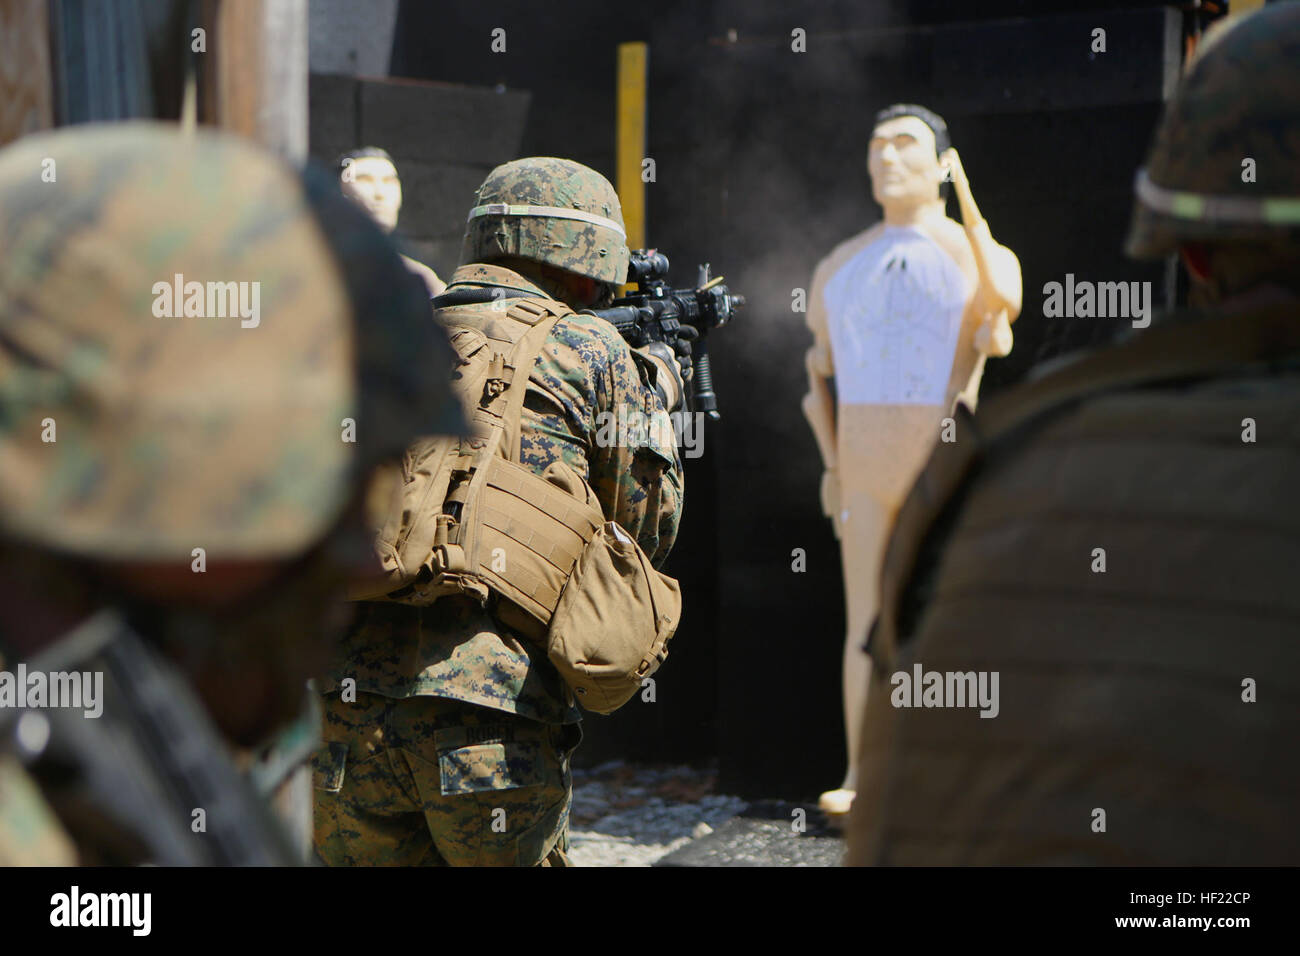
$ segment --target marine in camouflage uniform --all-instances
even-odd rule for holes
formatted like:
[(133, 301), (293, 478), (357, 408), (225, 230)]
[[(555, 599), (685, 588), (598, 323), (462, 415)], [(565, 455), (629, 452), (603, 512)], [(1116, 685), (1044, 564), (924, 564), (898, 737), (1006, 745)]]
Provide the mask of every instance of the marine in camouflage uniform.
[[(898, 519), (884, 565), (882, 615), (869, 643), (881, 683), (864, 720), (861, 789), (850, 822), (847, 862), (854, 864), (1294, 865), (1300, 862), (1300, 831), (1295, 822), (1300, 772), (1293, 750), (1300, 735), (1300, 599), (1294, 582), (1300, 547), (1300, 136), (1300, 5), (1285, 3), (1230, 21), (1203, 43), (1161, 120), (1146, 167), (1138, 173), (1129, 254), (1146, 258), (1180, 252), (1193, 280), (1195, 307), (1170, 315), (1111, 349), (1081, 357), (958, 418), (955, 442), (939, 445)], [(982, 720), (970, 707), (894, 707), (891, 674), (998, 672), (997, 717)]]
[[(325, 699), (325, 746), (317, 757), (316, 843), (319, 855), (330, 865), (567, 865), (567, 826), (571, 789), (569, 757), (580, 739), (580, 710), (542, 647), (507, 627), (471, 599), (443, 598), (425, 609), (389, 603), (366, 603), (359, 624), (344, 641)], [(593, 487), (604, 515), (631, 533), (656, 566), (662, 565), (676, 537), (683, 492), (682, 471), (662, 398), (649, 384), (667, 371), (628, 347), (610, 324), (594, 316), (574, 314), (558, 320), (528, 378), (521, 428), (521, 463), (541, 475), (553, 462), (564, 462)], [(494, 169), (477, 192), (462, 257), (442, 302), (463, 291), (482, 301), (498, 289), (506, 304), (529, 298), (561, 300), (577, 310), (605, 304), (626, 275), (628, 257), (617, 194), (600, 175), (572, 161), (544, 158), (515, 161)], [(622, 408), (652, 411), (643, 443), (600, 440), (600, 414)], [(481, 301), (438, 312), (450, 324), (454, 312), (492, 312), (495, 303)], [(347, 679), (355, 682), (355, 702), (339, 691)]]
[[(373, 466), (400, 453), (413, 437), (429, 429), (459, 431), (465, 423), (448, 388), (451, 353), (445, 338), (428, 323), (424, 291), (383, 235), (324, 172), (309, 179), (249, 143), (203, 130), (188, 136), (169, 124), (83, 125), (25, 138), (0, 151), (0, 643), (6, 665), (62, 658), (79, 664), (77, 643), (94, 621), (112, 619), (150, 646), (151, 671), (171, 680), (173, 704), (197, 711), (194, 760), (227, 767), (229, 747), (254, 748), (299, 713), (306, 679), (320, 670), (341, 604), (331, 599), (347, 579), (374, 566), (356, 503)], [(23, 732), (12, 711), (0, 713), (0, 861), (65, 863), (73, 846), (84, 863), (194, 863), (214, 858), (191, 828), (191, 809), (164, 800), (175, 779), (129, 780), (160, 802), (128, 806), (85, 766), (47, 766), (69, 725), (114, 767), (148, 765), (154, 742), (134, 738), (107, 680), (103, 715), (68, 724), (34, 710), (22, 715), (54, 727), (48, 740)], [(249, 847), (249, 858), (285, 862), (277, 847)], [(185, 283), (233, 283), (219, 301), (210, 288)], [(195, 574), (199, 547), (207, 567)]]

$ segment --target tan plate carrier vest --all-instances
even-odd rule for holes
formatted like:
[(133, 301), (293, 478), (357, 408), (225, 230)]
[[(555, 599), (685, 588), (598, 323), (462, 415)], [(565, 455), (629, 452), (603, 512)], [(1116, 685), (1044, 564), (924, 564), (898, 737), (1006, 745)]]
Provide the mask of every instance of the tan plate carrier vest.
[(425, 607), (448, 595), (465, 595), (485, 604), (492, 591), (505, 598), (494, 608), (503, 622), (537, 641), (543, 639), (561, 592), (581, 552), (605, 520), (598, 504), (580, 480), (557, 485), (519, 463), (522, 409), (528, 377), (555, 322), (573, 310), (553, 300), (517, 300), (503, 313), (483, 304), (450, 308), (440, 314), (460, 361), (451, 384), (464, 404), (475, 435), (466, 438), (440, 437), (421, 439), (407, 450), (402, 465), (402, 482), (377, 542), (386, 576), (382, 592), (364, 596)]
[(528, 378), (555, 323), (573, 310), (556, 301), (528, 298), (497, 312), (505, 301), (449, 307), (438, 312), (460, 361), (451, 386), (461, 396), (474, 432), (470, 438), (441, 437), (421, 439), (406, 452), (398, 481), (391, 482), (377, 545), (384, 573), (379, 579), (350, 589), (353, 600), (386, 600), (424, 607), (445, 596), (467, 596), (490, 608), (500, 622), (540, 644), (587, 709), (606, 714), (626, 702), (663, 661), (681, 615), (680, 589), (676, 581), (656, 571), (636, 541), (602, 513), (598, 499), (584, 478), (560, 460), (552, 463), (541, 476), (520, 463), (521, 419)]

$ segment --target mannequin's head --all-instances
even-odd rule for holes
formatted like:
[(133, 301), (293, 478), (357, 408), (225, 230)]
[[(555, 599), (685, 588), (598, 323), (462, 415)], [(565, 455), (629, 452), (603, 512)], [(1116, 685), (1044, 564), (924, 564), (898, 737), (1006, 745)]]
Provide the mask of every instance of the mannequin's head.
[(876, 116), (868, 152), (868, 169), (871, 179), (873, 196), (882, 207), (913, 208), (942, 200), (946, 170), (941, 160), (943, 153), (951, 146), (945, 121), (926, 108), (912, 104), (895, 104), (879, 112)]
[(387, 232), (392, 232), (396, 226), (402, 203), (401, 183), (391, 156), (384, 150), (377, 147), (365, 147), (345, 154), (338, 159), (340, 181), (344, 194), (364, 207), (375, 221)]

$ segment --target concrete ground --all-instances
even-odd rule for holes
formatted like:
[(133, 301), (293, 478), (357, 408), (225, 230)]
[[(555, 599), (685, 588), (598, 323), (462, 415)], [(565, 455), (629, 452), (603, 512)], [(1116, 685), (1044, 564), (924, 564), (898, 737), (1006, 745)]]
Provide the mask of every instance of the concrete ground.
[(588, 770), (574, 770), (574, 800), (571, 815), (571, 858), (580, 866), (836, 866), (844, 850), (839, 834), (828, 826), (812, 799), (799, 804), (785, 801), (749, 801), (717, 792), (716, 772), (709, 767), (629, 765), (617, 760)]

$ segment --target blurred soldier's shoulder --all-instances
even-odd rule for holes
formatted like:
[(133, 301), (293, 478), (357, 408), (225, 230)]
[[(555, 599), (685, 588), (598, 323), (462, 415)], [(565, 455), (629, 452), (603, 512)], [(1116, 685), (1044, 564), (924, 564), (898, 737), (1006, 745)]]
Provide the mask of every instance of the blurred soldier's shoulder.
[[(999, 470), (1013, 467), (1020, 456), (1062, 427), (1060, 423), (1098, 417), (1098, 409), (1110, 409), (1097, 428), (1116, 430), (1150, 426), (1157, 411), (1169, 415), (1168, 426), (1188, 429), (1198, 440), (1221, 427), (1233, 426), (1217, 439), (1239, 438), (1240, 422), (1205, 422), (1198, 396), (1221, 393), (1234, 396), (1265, 394), (1300, 399), (1300, 301), (1271, 304), (1229, 314), (1219, 310), (1182, 310), (1164, 317), (1157, 325), (1104, 349), (1062, 357), (1048, 370), (990, 400), (974, 419), (976, 441), (984, 446), (980, 465), (995, 457)], [(1089, 448), (1076, 465), (1102, 464), (1115, 449), (1104, 446)], [(991, 469), (978, 468), (963, 472), (965, 485), (982, 480)], [(940, 458), (963, 451), (940, 445), (930, 467), (941, 467)], [(1189, 415), (1175, 410), (1184, 405), (1194, 407)], [(1147, 476), (1147, 484), (1160, 480), (1155, 476)]]
[[(1186, 315), (999, 396), (937, 450), (899, 515), (882, 574), (882, 616), (870, 644), (882, 673), (908, 673), (922, 662), (943, 658), (958, 673), (993, 661), (1002, 686), (1020, 689), (1001, 698), (996, 737), (971, 738), (967, 764), (951, 764), (945, 742), (969, 728), (968, 712), (901, 708), (886, 685), (864, 728), (863, 767), (878, 784), (864, 788), (849, 837), (852, 862), (905, 864), (1116, 863), (1144, 865), (1295, 864), (1300, 852), (1289, 810), (1300, 770), (1276, 757), (1294, 731), (1297, 694), (1282, 687), (1268, 703), (1243, 707), (1243, 677), (1300, 668), (1300, 645), (1292, 639), (1300, 614), (1290, 574), (1298, 557), (1294, 536), (1283, 532), (1300, 518), (1300, 502), (1289, 479), (1300, 467), (1293, 426), (1300, 412), (1300, 308), (1290, 305), (1237, 314)], [(1089, 785), (1127, 825), (1103, 842), (1073, 815), (1081, 767), (1088, 767)], [(1215, 790), (1198, 785), (1204, 779), (1239, 781), (1241, 785)], [(892, 781), (922, 781), (901, 801)], [(954, 786), (969, 788), (959, 807), (944, 803)]]
[(419, 277), (424, 283), (431, 298), (440, 295), (445, 289), (445, 285), (432, 268), (402, 253), (401, 258), (407, 269)]

